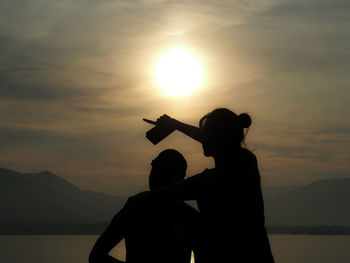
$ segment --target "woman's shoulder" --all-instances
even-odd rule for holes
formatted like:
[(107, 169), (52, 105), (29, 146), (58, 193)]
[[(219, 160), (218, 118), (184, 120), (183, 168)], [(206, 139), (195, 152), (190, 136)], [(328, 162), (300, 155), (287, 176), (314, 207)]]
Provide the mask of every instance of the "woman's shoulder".
[(249, 161), (254, 161), (255, 163), (257, 159), (254, 153), (253, 153), (249, 150), (245, 148), (241, 148), (239, 154), (242, 159), (245, 159)]

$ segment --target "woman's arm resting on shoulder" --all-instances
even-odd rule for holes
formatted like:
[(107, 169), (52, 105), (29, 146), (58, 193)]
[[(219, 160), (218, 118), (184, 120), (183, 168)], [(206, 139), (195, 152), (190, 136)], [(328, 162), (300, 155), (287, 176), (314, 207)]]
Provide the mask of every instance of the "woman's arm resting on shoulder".
[(185, 201), (192, 200), (198, 200), (202, 194), (211, 185), (208, 185), (206, 175), (208, 172), (207, 168), (203, 172), (190, 177), (178, 183), (164, 187), (155, 190), (150, 192), (149, 195), (152, 198), (158, 199), (181, 200)]
[(142, 192), (134, 196), (133, 197), (135, 204), (141, 205), (145, 202), (152, 200), (181, 200), (185, 201), (192, 200), (197, 200), (205, 190), (210, 186), (206, 181), (205, 175), (208, 170), (206, 169), (201, 173), (190, 177), (180, 182), (164, 187), (155, 190)]

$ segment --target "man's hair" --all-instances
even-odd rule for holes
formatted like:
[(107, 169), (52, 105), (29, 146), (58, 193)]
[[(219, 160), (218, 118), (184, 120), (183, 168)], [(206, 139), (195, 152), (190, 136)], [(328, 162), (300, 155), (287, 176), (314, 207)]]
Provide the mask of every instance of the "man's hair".
[(150, 186), (151, 188), (164, 186), (183, 180), (186, 174), (187, 167), (187, 163), (185, 159), (181, 153), (174, 149), (166, 149), (159, 154), (152, 162), (152, 171), (150, 177)]

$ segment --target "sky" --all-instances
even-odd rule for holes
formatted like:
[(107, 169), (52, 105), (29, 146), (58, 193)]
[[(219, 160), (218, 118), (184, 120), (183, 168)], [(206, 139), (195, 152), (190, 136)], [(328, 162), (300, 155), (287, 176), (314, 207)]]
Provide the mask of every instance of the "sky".
[[(152, 126), (142, 121), (144, 117), (155, 119), (164, 113), (195, 126), (203, 115), (218, 107), (226, 107), (237, 113), (248, 112), (253, 120), (246, 139), (247, 147), (257, 155), (263, 186), (302, 185), (317, 180), (329, 178), (350, 177), (350, 2), (346, 0), (250, 0), (246, 1), (190, 0), (185, 1), (129, 0), (0, 0), (0, 167), (26, 172), (49, 170), (82, 188), (118, 195), (126, 196), (146, 189), (151, 160), (161, 151), (172, 147), (183, 153), (189, 164), (188, 176), (213, 166), (213, 160), (203, 156), (201, 145), (176, 132), (154, 147), (145, 137), (145, 133)], [(202, 65), (203, 79), (201, 88), (189, 96), (177, 98), (167, 96), (156, 84), (154, 66), (164, 52), (177, 47), (184, 48), (196, 56)]]

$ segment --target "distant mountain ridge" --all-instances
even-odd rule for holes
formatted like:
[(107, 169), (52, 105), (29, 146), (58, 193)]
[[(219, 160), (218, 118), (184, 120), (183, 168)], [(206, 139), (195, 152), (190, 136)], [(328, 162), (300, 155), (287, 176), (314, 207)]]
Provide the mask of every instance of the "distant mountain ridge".
[[(90, 224), (99, 224), (109, 222), (115, 213), (121, 208), (125, 201), (123, 198), (90, 191), (82, 190), (64, 179), (48, 171), (44, 171), (36, 174), (21, 173), (2, 168), (0, 168), (0, 205), (1, 209), (0, 222), (5, 228), (6, 223), (15, 224), (25, 224), (39, 227), (48, 223), (56, 225), (55, 230), (59, 224), (82, 225), (83, 232), (90, 228)], [(337, 178), (317, 181), (304, 186), (273, 187), (263, 188), (265, 206), (266, 224), (272, 226), (330, 226), (334, 225), (350, 227), (350, 178)], [(76, 226), (64, 231), (72, 232)], [(52, 231), (52, 225), (49, 225), (47, 232)], [(103, 229), (104, 225), (97, 229)]]
[(125, 200), (124, 198), (104, 194), (91, 191), (82, 190), (64, 179), (48, 171), (44, 171), (36, 174), (21, 173), (2, 168), (0, 168), (0, 199), (1, 215), (0, 220), (4, 222), (50, 222), (59, 223), (63, 222), (78, 223), (96, 223), (109, 221), (112, 217), (122, 206)]
[(328, 179), (316, 181), (304, 186), (292, 187), (288, 187), (280, 190), (279, 194), (271, 194), (271, 189), (265, 189), (265, 212), (267, 220), (267, 224), (271, 225), (304, 226), (335, 225), (350, 226), (350, 178), (337, 178), (335, 179)]

